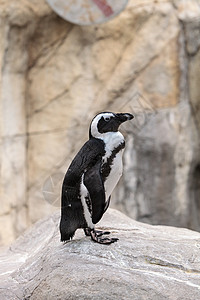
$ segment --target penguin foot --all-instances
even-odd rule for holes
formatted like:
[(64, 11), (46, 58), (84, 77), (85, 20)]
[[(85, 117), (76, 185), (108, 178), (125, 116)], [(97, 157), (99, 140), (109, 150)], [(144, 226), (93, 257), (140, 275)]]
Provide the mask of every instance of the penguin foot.
[(108, 231), (102, 231), (88, 228), (84, 228), (85, 235), (87, 236), (91, 236), (91, 231), (94, 231), (98, 237), (99, 237), (103, 235), (107, 235), (111, 233)]
[(91, 229), (89, 228), (84, 228), (84, 232), (86, 236), (90, 236), (91, 234), (90, 235)]
[[(92, 240), (98, 243), (103, 244), (110, 244), (118, 241), (118, 238), (102, 238), (100, 237), (104, 234), (108, 234), (108, 232), (101, 233), (103, 232), (104, 231), (97, 231), (93, 229), (92, 231), (91, 229), (90, 235)], [(97, 232), (101, 232), (99, 233)]]
[(96, 233), (98, 237), (99, 237), (103, 235), (108, 235), (111, 233), (109, 231), (105, 231), (95, 230)]

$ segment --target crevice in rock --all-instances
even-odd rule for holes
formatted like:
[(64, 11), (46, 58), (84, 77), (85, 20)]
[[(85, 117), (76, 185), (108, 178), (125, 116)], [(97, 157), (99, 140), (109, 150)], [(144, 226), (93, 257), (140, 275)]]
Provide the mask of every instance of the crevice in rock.
[[(46, 61), (50, 59), (57, 51), (64, 42), (74, 27), (74, 25), (65, 21), (59, 17), (53, 12), (52, 12), (45, 16), (34, 23), (34, 29), (31, 36), (31, 39), (29, 39), (28, 50), (29, 55), (28, 70), (31, 70), (37, 64), (38, 60), (42, 57), (47, 57), (47, 60), (41, 65), (42, 68), (46, 63)], [(53, 30), (59, 30), (59, 34), (55, 35), (55, 33), (51, 38), (51, 27), (48, 25), (53, 26)], [(43, 40), (43, 44), (41, 44), (41, 39)], [(37, 46), (35, 50), (35, 45)], [(49, 35), (49, 38), (46, 36)], [(47, 55), (50, 54), (50, 56)]]
[(163, 261), (163, 260), (157, 258), (151, 257), (145, 256), (147, 257), (144, 257), (147, 263), (151, 263), (150, 264), (159, 266), (164, 267), (175, 269), (189, 273), (194, 273), (199, 274), (200, 272), (200, 271), (196, 269), (192, 269), (186, 268), (182, 265), (176, 264), (171, 263), (167, 261)]
[[(162, 55), (163, 51), (174, 39), (174, 37), (173, 37), (169, 40), (168, 40), (160, 50), (159, 52), (154, 54), (148, 62), (139, 70), (137, 70), (133, 76), (130, 76), (130, 78), (124, 82), (123, 88), (110, 92), (113, 94), (111, 95), (110, 96), (110, 100), (107, 104), (107, 106), (112, 106), (114, 102), (115, 102), (117, 97), (119, 97), (132, 86), (135, 80), (137, 80), (137, 79), (154, 61)], [(115, 66), (114, 72), (117, 70), (118, 65), (117, 65)], [(122, 56), (121, 60), (117, 61), (119, 65), (120, 62), (123, 58), (123, 56)], [(114, 73), (113, 74), (112, 72), (111, 77), (112, 79), (112, 77)], [(99, 96), (101, 93), (100, 91)], [(138, 92), (140, 95), (139, 91)]]
[[(44, 56), (44, 58), (47, 54), (46, 52), (51, 49), (51, 53), (49, 57), (38, 67), (43, 68), (44, 68), (52, 58), (57, 52), (59, 49), (64, 43), (67, 37), (72, 30), (73, 30), (73, 25), (70, 30), (66, 33), (64, 37), (63, 37), (59, 40), (55, 42), (47, 48), (46, 49), (42, 49), (40, 53), (34, 62), (30, 67), (29, 65), (29, 70), (33, 68), (36, 64), (39, 59)], [(55, 46), (54, 50), (52, 52), (52, 48)]]
[(69, 88), (67, 88), (65, 89), (53, 98), (51, 99), (45, 104), (31, 113), (32, 114), (28, 115), (28, 118), (31, 118), (33, 115), (41, 112), (55, 101), (62, 97), (63, 96), (68, 92), (69, 92)]
[(190, 178), (189, 187), (190, 207), (190, 219), (188, 223), (188, 227), (192, 229), (200, 230), (200, 161), (199, 163), (191, 167)]
[[(197, 209), (199, 213), (200, 216), (200, 163), (195, 167), (194, 172), (194, 177), (193, 175), (194, 181), (194, 198)], [(200, 222), (200, 217), (199, 220)]]
[(68, 128), (56, 128), (54, 129), (47, 130), (35, 131), (26, 133), (11, 135), (6, 136), (2, 136), (1, 141), (4, 140), (9, 139), (13, 140), (11, 139), (20, 138), (25, 138), (27, 136), (39, 135), (48, 134), (53, 134), (58, 132), (67, 131)]

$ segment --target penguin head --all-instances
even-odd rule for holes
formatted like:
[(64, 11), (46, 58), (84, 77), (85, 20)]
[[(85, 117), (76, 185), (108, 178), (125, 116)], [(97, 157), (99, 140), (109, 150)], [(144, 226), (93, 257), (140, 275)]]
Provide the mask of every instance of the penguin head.
[(103, 134), (109, 132), (117, 132), (121, 124), (126, 121), (129, 120), (133, 119), (134, 117), (132, 114), (128, 113), (119, 113), (105, 112), (101, 112), (94, 117), (90, 125), (89, 134), (90, 138), (95, 137), (93, 138), (97, 138), (99, 137)]

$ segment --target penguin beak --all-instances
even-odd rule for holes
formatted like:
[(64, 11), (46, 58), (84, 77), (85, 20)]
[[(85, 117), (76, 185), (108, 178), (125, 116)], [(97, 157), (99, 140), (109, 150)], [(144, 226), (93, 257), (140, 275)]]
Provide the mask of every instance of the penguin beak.
[(117, 113), (116, 115), (117, 119), (121, 122), (119, 123), (122, 123), (129, 120), (133, 119), (134, 117), (132, 114), (128, 113)]

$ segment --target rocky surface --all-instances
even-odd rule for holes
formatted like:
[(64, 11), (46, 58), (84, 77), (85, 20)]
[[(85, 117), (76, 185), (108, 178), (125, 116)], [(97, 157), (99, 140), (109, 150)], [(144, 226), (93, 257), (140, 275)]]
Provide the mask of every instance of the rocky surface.
[(188, 230), (162, 226), (153, 226), (136, 222), (115, 210), (109, 210), (97, 227), (111, 230), (111, 235), (120, 238), (117, 243), (110, 245), (102, 245), (92, 242), (89, 237), (85, 237), (81, 229), (71, 242), (64, 244), (60, 243), (58, 230), (59, 214), (57, 213), (46, 219), (39, 222), (22, 236), (4, 252), (0, 255), (0, 300), (31, 299), (37, 300), (48, 299), (136, 299), (140, 300), (151, 299), (164, 300), (168, 299), (179, 300), (196, 300), (200, 298), (200, 261), (199, 257), (200, 247), (200, 233)]
[[(88, 128), (91, 118), (100, 110), (129, 111), (135, 114), (134, 125), (123, 129), (127, 139), (127, 147), (124, 160), (125, 166), (124, 177), (112, 198), (112, 205), (135, 218), (149, 223), (182, 226), (200, 230), (199, 187), (200, 170), (199, 147), (200, 114), (199, 103), (199, 62), (200, 2), (195, 0), (153, 1), (130, 0), (126, 9), (117, 17), (111, 21), (102, 25), (81, 27), (64, 21), (54, 13), (44, 0), (12, 0), (8, 1), (0, 0), (0, 46), (0, 63), (1, 67), (0, 82), (1, 93), (0, 110), (0, 166), (1, 170), (0, 191), (1, 202), (0, 219), (0, 244), (9, 243), (21, 233), (31, 224), (55, 210), (52, 204), (59, 205), (59, 185), (71, 159), (88, 136)], [(54, 186), (47, 184), (49, 196), (44, 198), (44, 184), (48, 178), (50, 183), (53, 177)], [(51, 197), (55, 189), (57, 194)]]

